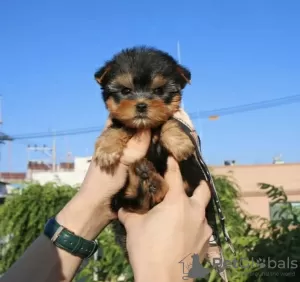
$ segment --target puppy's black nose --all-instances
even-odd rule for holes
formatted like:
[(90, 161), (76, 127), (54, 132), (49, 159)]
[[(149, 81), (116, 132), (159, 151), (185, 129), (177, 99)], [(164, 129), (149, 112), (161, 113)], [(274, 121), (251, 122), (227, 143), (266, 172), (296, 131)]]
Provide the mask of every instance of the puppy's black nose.
[(138, 103), (136, 106), (136, 110), (141, 113), (145, 112), (147, 109), (147, 104), (145, 103)]

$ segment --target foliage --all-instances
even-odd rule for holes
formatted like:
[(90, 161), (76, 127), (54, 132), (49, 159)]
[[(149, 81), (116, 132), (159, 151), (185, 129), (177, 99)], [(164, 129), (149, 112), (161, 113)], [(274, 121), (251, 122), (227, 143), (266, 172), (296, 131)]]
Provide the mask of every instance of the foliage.
[[(269, 199), (272, 207), (281, 203), (281, 207), (274, 214), (278, 214), (278, 218), (274, 220), (268, 220), (246, 214), (241, 210), (238, 204), (239, 195), (232, 189), (236, 184), (222, 177), (215, 178), (216, 185), (227, 221), (228, 230), (236, 250), (236, 256), (233, 255), (225, 244), (224, 253), (225, 259), (232, 263), (235, 260), (239, 262), (241, 267), (233, 267), (230, 264), (227, 268), (228, 277), (229, 281), (249, 282), (260, 281), (279, 281), (298, 281), (300, 276), (300, 211), (296, 209), (288, 202), (287, 197), (282, 187), (276, 187), (272, 185), (263, 183), (259, 184), (260, 189), (264, 191)], [(211, 271), (208, 281), (213, 282), (222, 281), (215, 271)], [(259, 221), (263, 224), (258, 229), (251, 227), (250, 222)], [(241, 259), (245, 261), (248, 265), (244, 270)], [(227, 188), (230, 192), (226, 194)], [(237, 207), (237, 213), (234, 211)], [(209, 267), (207, 263), (206, 267)]]
[(259, 239), (255, 246), (250, 250), (248, 255), (255, 260), (264, 263), (265, 267), (257, 269), (248, 279), (247, 281), (279, 281), (299, 281), (300, 273), (300, 229), (299, 210), (297, 210), (288, 202), (287, 197), (282, 187), (277, 187), (263, 183), (258, 184), (262, 190), (264, 190), (270, 199), (271, 207), (281, 202), (281, 207), (276, 212), (278, 219), (272, 219), (269, 221), (263, 221), (262, 228), (257, 233)]
[(58, 186), (54, 183), (48, 183), (44, 185), (41, 185), (37, 183), (32, 183), (25, 186), (20, 193), (11, 196), (7, 198), (1, 209), (0, 226), (0, 238), (9, 238), (9, 243), (5, 245), (2, 249), (4, 257), (0, 262), (0, 273), (5, 272), (21, 255), (27, 248), (41, 233), (48, 218), (56, 214), (71, 198), (76, 192), (76, 190), (70, 186), (64, 185)]

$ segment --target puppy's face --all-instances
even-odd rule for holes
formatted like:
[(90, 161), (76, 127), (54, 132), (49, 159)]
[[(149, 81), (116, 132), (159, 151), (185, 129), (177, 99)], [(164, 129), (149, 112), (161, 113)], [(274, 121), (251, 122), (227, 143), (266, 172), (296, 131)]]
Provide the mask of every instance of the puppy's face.
[(179, 109), (181, 101), (181, 91), (190, 80), (191, 76), (190, 72), (182, 66), (178, 65), (176, 61), (166, 53), (152, 48), (139, 47), (125, 50), (114, 56), (112, 60), (106, 63), (99, 71), (95, 73), (95, 77), (102, 89), (103, 98), (106, 104), (107, 109), (110, 111), (112, 118), (116, 119), (128, 127), (135, 128), (152, 128), (161, 124), (167, 120)]

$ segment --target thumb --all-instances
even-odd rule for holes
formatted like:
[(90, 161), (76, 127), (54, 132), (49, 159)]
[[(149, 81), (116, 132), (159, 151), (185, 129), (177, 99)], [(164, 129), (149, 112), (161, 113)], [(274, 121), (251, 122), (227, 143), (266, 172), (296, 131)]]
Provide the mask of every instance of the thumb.
[(180, 194), (184, 194), (183, 182), (180, 169), (178, 164), (176, 160), (171, 156), (169, 156), (167, 162), (167, 170), (164, 176), (165, 181), (168, 183), (169, 187), (169, 191), (166, 197), (170, 197), (170, 195), (174, 195), (176, 196)]
[(211, 192), (208, 183), (205, 181), (201, 181), (197, 188), (195, 189), (192, 197), (191, 198), (196, 200), (199, 205), (201, 205), (206, 208), (209, 203), (209, 202), (211, 198)]
[(145, 156), (149, 147), (151, 138), (151, 134), (150, 130), (142, 130), (135, 135), (128, 141), (127, 145), (124, 150), (120, 161), (125, 165), (129, 165), (137, 161)]
[(127, 231), (127, 228), (130, 228), (131, 225), (135, 223), (140, 219), (141, 215), (125, 211), (122, 207), (118, 212), (118, 218), (125, 227)]

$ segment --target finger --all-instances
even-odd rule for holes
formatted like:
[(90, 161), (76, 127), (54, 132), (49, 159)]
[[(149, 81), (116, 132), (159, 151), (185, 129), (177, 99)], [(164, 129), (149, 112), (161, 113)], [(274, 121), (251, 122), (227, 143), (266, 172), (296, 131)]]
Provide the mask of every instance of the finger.
[(169, 197), (168, 195), (176, 194), (176, 195), (180, 194), (184, 194), (183, 182), (179, 166), (176, 160), (171, 156), (169, 156), (167, 162), (167, 170), (164, 176), (165, 181), (168, 183), (169, 189), (167, 196)]
[(125, 165), (129, 165), (142, 158), (145, 156), (148, 150), (150, 142), (151, 136), (150, 130), (144, 130), (140, 132), (139, 132), (129, 140), (129, 141), (123, 152), (123, 154), (121, 158), (121, 163)]
[(192, 197), (190, 197), (196, 201), (204, 207), (206, 207), (208, 204), (211, 198), (211, 193), (208, 185), (206, 181), (201, 181), (200, 184), (195, 190)]
[(124, 225), (127, 230), (128, 227), (129, 229), (131, 224), (136, 222), (141, 216), (142, 215), (132, 213), (125, 211), (122, 207), (118, 212), (118, 218), (123, 225)]

